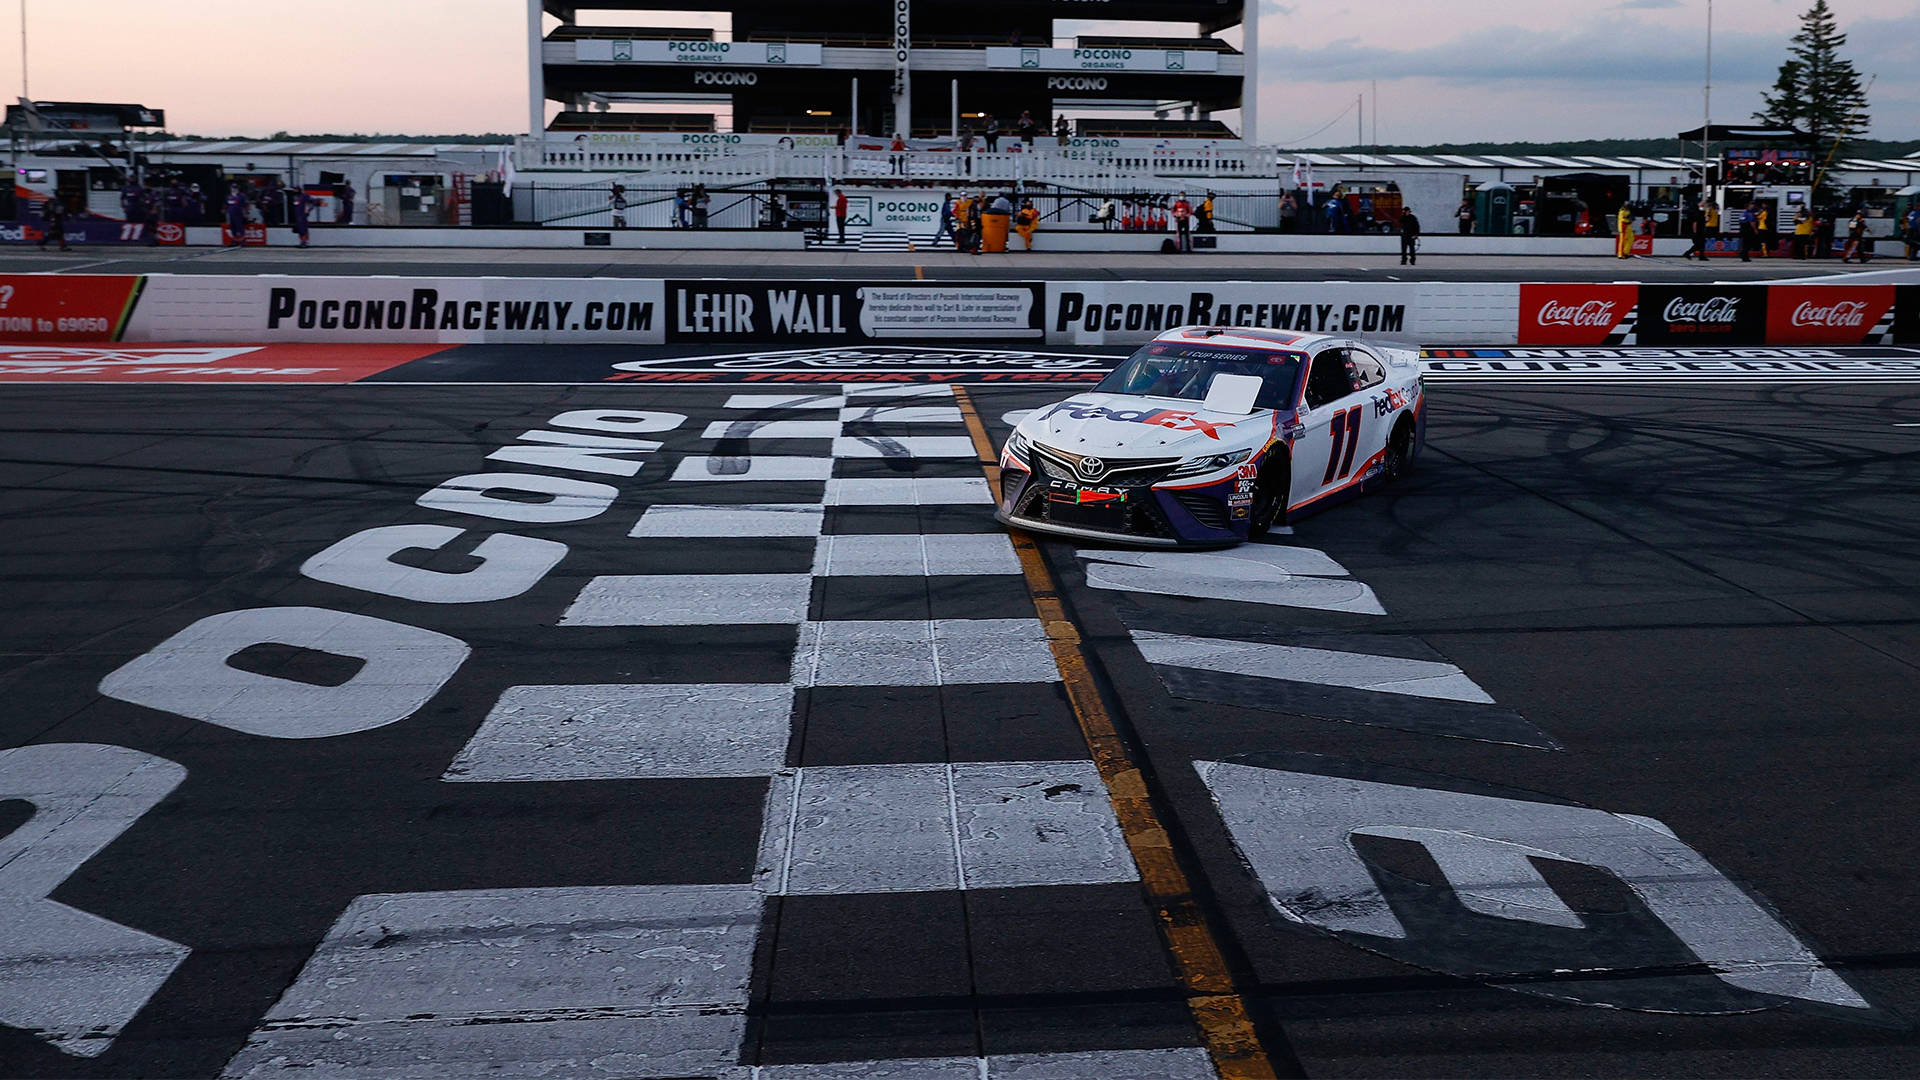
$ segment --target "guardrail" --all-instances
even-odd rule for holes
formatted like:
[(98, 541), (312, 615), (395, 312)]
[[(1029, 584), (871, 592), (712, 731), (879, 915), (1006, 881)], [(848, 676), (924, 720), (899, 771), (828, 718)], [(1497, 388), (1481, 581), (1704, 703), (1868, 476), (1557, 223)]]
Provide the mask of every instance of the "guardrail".
[(1920, 286), (1870, 285), (1161, 281), (972, 282), (460, 277), (440, 278), (190, 275), (0, 275), (11, 301), (0, 322), (0, 342), (465, 343), (834, 345), (955, 339), (1127, 347), (1182, 325), (1252, 326), (1436, 346), (1435, 359), (1473, 360), (1472, 349), (1449, 358), (1447, 344), (1537, 348), (1524, 361), (1589, 371), (1602, 355), (1620, 360), (1629, 374), (1639, 346), (1679, 353), (1705, 373), (1725, 370), (1720, 348), (1759, 348), (1752, 358), (1777, 359), (1779, 371), (1824, 371), (1848, 358), (1821, 348), (1920, 343)]
[(563, 170), (664, 173), (696, 179), (750, 179), (777, 176), (885, 178), (1051, 182), (1120, 181), (1152, 177), (1189, 178), (1278, 178), (1284, 171), (1277, 149), (1210, 146), (1150, 148), (1060, 147), (1045, 138), (1028, 148), (1012, 137), (1003, 137), (998, 152), (944, 148), (889, 151), (884, 140), (860, 138), (838, 147), (729, 144), (727, 135), (697, 136), (714, 140), (710, 147), (680, 141), (585, 134), (572, 138), (520, 137), (514, 148), (516, 167), (523, 170)]

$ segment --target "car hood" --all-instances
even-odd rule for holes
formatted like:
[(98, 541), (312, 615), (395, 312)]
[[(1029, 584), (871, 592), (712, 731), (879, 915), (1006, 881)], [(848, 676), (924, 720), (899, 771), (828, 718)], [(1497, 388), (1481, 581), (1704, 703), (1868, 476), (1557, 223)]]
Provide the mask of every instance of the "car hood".
[(1171, 457), (1231, 451), (1262, 444), (1272, 431), (1272, 411), (1262, 409), (1246, 415), (1208, 412), (1192, 401), (1114, 394), (1087, 393), (1036, 411), (1019, 425), (1020, 432), (1038, 443), (1079, 454), (1138, 457)]

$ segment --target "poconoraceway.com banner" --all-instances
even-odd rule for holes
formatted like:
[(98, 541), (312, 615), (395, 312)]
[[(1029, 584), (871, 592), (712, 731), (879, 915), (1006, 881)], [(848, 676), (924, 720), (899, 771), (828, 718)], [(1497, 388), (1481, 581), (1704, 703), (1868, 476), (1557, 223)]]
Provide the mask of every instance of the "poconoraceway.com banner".
[(946, 339), (1038, 340), (1043, 337), (1046, 286), (1036, 283), (964, 283), (698, 280), (666, 282), (669, 315), (665, 340), (670, 343), (845, 343)]
[(163, 276), (150, 276), (124, 331), (123, 340), (172, 342), (513, 343), (611, 343), (656, 344), (662, 342), (663, 286), (659, 280), (612, 279)]
[(1424, 343), (1505, 343), (1515, 341), (1519, 287), (1515, 284), (1240, 282), (1214, 284), (1183, 282), (1072, 282), (1051, 284), (1048, 298), (1047, 339), (1051, 344), (1120, 345), (1144, 343), (1165, 330), (1185, 325), (1244, 326), (1305, 333), (1352, 335)]

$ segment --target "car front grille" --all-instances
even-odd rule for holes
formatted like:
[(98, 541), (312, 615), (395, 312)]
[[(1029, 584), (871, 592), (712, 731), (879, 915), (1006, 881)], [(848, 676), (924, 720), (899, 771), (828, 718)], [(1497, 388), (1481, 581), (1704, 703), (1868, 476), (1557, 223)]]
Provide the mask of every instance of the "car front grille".
[(1099, 477), (1084, 476), (1079, 470), (1080, 462), (1088, 456), (1034, 443), (1032, 447), (1031, 457), (1040, 474), (1049, 478), (1112, 487), (1149, 487), (1163, 479), (1180, 462), (1180, 458), (1128, 458), (1116, 459), (1102, 458), (1104, 469)]

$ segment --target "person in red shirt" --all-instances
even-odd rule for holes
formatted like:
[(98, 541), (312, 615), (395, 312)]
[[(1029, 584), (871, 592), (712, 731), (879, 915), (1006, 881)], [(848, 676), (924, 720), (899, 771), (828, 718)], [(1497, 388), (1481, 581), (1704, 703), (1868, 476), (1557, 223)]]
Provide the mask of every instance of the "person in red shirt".
[(834, 214), (837, 222), (839, 241), (844, 244), (846, 238), (846, 225), (848, 213), (848, 200), (846, 192), (842, 189), (836, 191), (834, 203)]
[(901, 133), (896, 133), (891, 142), (890, 149), (893, 155), (891, 159), (892, 170), (895, 174), (904, 176), (907, 172), (905, 152), (907, 149), (907, 145)]
[(1185, 192), (1181, 192), (1172, 205), (1171, 212), (1177, 234), (1177, 251), (1181, 253), (1192, 253), (1191, 226), (1192, 207)]

